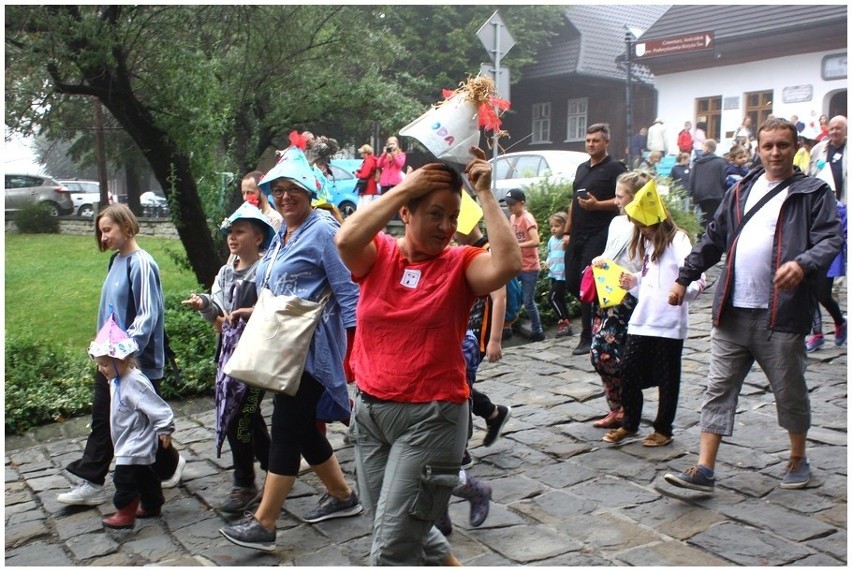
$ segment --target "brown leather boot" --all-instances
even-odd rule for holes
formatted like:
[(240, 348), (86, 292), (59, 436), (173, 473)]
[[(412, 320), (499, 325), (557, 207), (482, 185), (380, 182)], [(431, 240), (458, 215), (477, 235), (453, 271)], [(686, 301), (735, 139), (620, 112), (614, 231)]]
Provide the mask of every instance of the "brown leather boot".
[(139, 506), (139, 500), (137, 497), (128, 505), (120, 509), (113, 515), (102, 520), (103, 526), (113, 529), (133, 529), (135, 522), (137, 509)]

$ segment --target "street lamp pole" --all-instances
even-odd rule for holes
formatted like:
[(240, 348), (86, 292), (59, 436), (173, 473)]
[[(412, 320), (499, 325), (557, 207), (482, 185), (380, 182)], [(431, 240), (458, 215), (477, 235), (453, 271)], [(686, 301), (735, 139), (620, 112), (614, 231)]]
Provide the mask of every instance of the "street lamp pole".
[(632, 60), (633, 44), (634, 38), (632, 33), (628, 30), (625, 34), (625, 41), (627, 50), (626, 63), (627, 70), (626, 91), (626, 125), (627, 147), (627, 167), (631, 169), (633, 164), (632, 149), (632, 131), (633, 127), (632, 110)]

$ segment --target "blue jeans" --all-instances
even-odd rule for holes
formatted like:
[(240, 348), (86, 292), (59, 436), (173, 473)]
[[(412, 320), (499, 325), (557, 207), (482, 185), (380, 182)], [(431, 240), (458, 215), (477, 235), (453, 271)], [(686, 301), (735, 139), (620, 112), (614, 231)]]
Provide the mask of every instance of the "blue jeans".
[(540, 316), (535, 301), (535, 293), (537, 278), (538, 280), (539, 270), (520, 271), (519, 278), (522, 284), (523, 304), (531, 323), (531, 330), (534, 335), (543, 332)]

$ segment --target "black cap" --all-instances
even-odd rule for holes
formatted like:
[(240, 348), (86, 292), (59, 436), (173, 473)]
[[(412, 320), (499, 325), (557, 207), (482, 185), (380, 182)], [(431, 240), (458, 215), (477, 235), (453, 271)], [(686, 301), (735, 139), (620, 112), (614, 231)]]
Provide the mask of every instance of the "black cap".
[(518, 189), (511, 189), (507, 191), (504, 201), (509, 202), (526, 202), (526, 198), (525, 194), (522, 190)]

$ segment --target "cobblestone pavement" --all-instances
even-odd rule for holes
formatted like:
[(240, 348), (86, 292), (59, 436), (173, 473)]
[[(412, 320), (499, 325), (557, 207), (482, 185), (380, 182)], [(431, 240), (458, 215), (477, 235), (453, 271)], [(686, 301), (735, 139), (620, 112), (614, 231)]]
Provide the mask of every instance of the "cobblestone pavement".
[[(807, 446), (814, 476), (805, 490), (782, 490), (778, 486), (787, 458), (788, 440), (776, 423), (774, 400), (764, 375), (755, 367), (744, 384), (734, 435), (723, 442), (717, 467), (717, 490), (714, 496), (672, 488), (661, 479), (666, 472), (678, 471), (696, 462), (699, 434), (697, 421), (708, 364), (711, 289), (692, 308), (690, 335), (684, 350), (681, 394), (673, 445), (646, 449), (636, 440), (617, 447), (600, 441), (604, 431), (590, 426), (606, 409), (601, 383), (586, 357), (572, 356), (576, 337), (518, 344), (515, 338), (500, 364), (482, 366), (480, 387), (493, 401), (514, 407), (503, 438), (487, 449), (481, 446), (484, 424), (478, 418), (470, 449), (476, 463), (469, 472), (492, 483), (494, 495), (489, 518), (479, 529), (467, 525), (467, 504), (455, 498), (449, 509), (456, 526), (450, 538), (456, 555), (468, 566), (678, 565), (847, 565), (847, 348), (835, 348), (830, 334), (825, 348), (810, 355), (808, 373), (814, 419)], [(9, 566), (99, 565), (274, 565), (329, 566), (366, 565), (370, 542), (370, 522), (366, 515), (310, 525), (298, 518), (316, 504), (322, 486), (312, 472), (301, 475), (278, 520), (277, 550), (267, 553), (231, 546), (217, 531), (229, 520), (214, 509), (226, 496), (230, 488), (229, 453), (215, 459), (212, 398), (173, 403), (177, 416), (176, 444), (188, 461), (180, 487), (167, 491), (162, 519), (139, 520), (134, 531), (106, 531), (99, 520), (114, 511), (111, 502), (94, 508), (72, 508), (56, 503), (56, 494), (66, 490), (72, 479), (61, 467), (81, 454), (87, 418), (50, 426), (5, 441), (5, 563)], [(330, 426), (330, 438), (352, 483), (353, 447), (344, 443), (344, 427)], [(641, 435), (647, 433), (657, 405), (655, 389), (647, 390)]]

